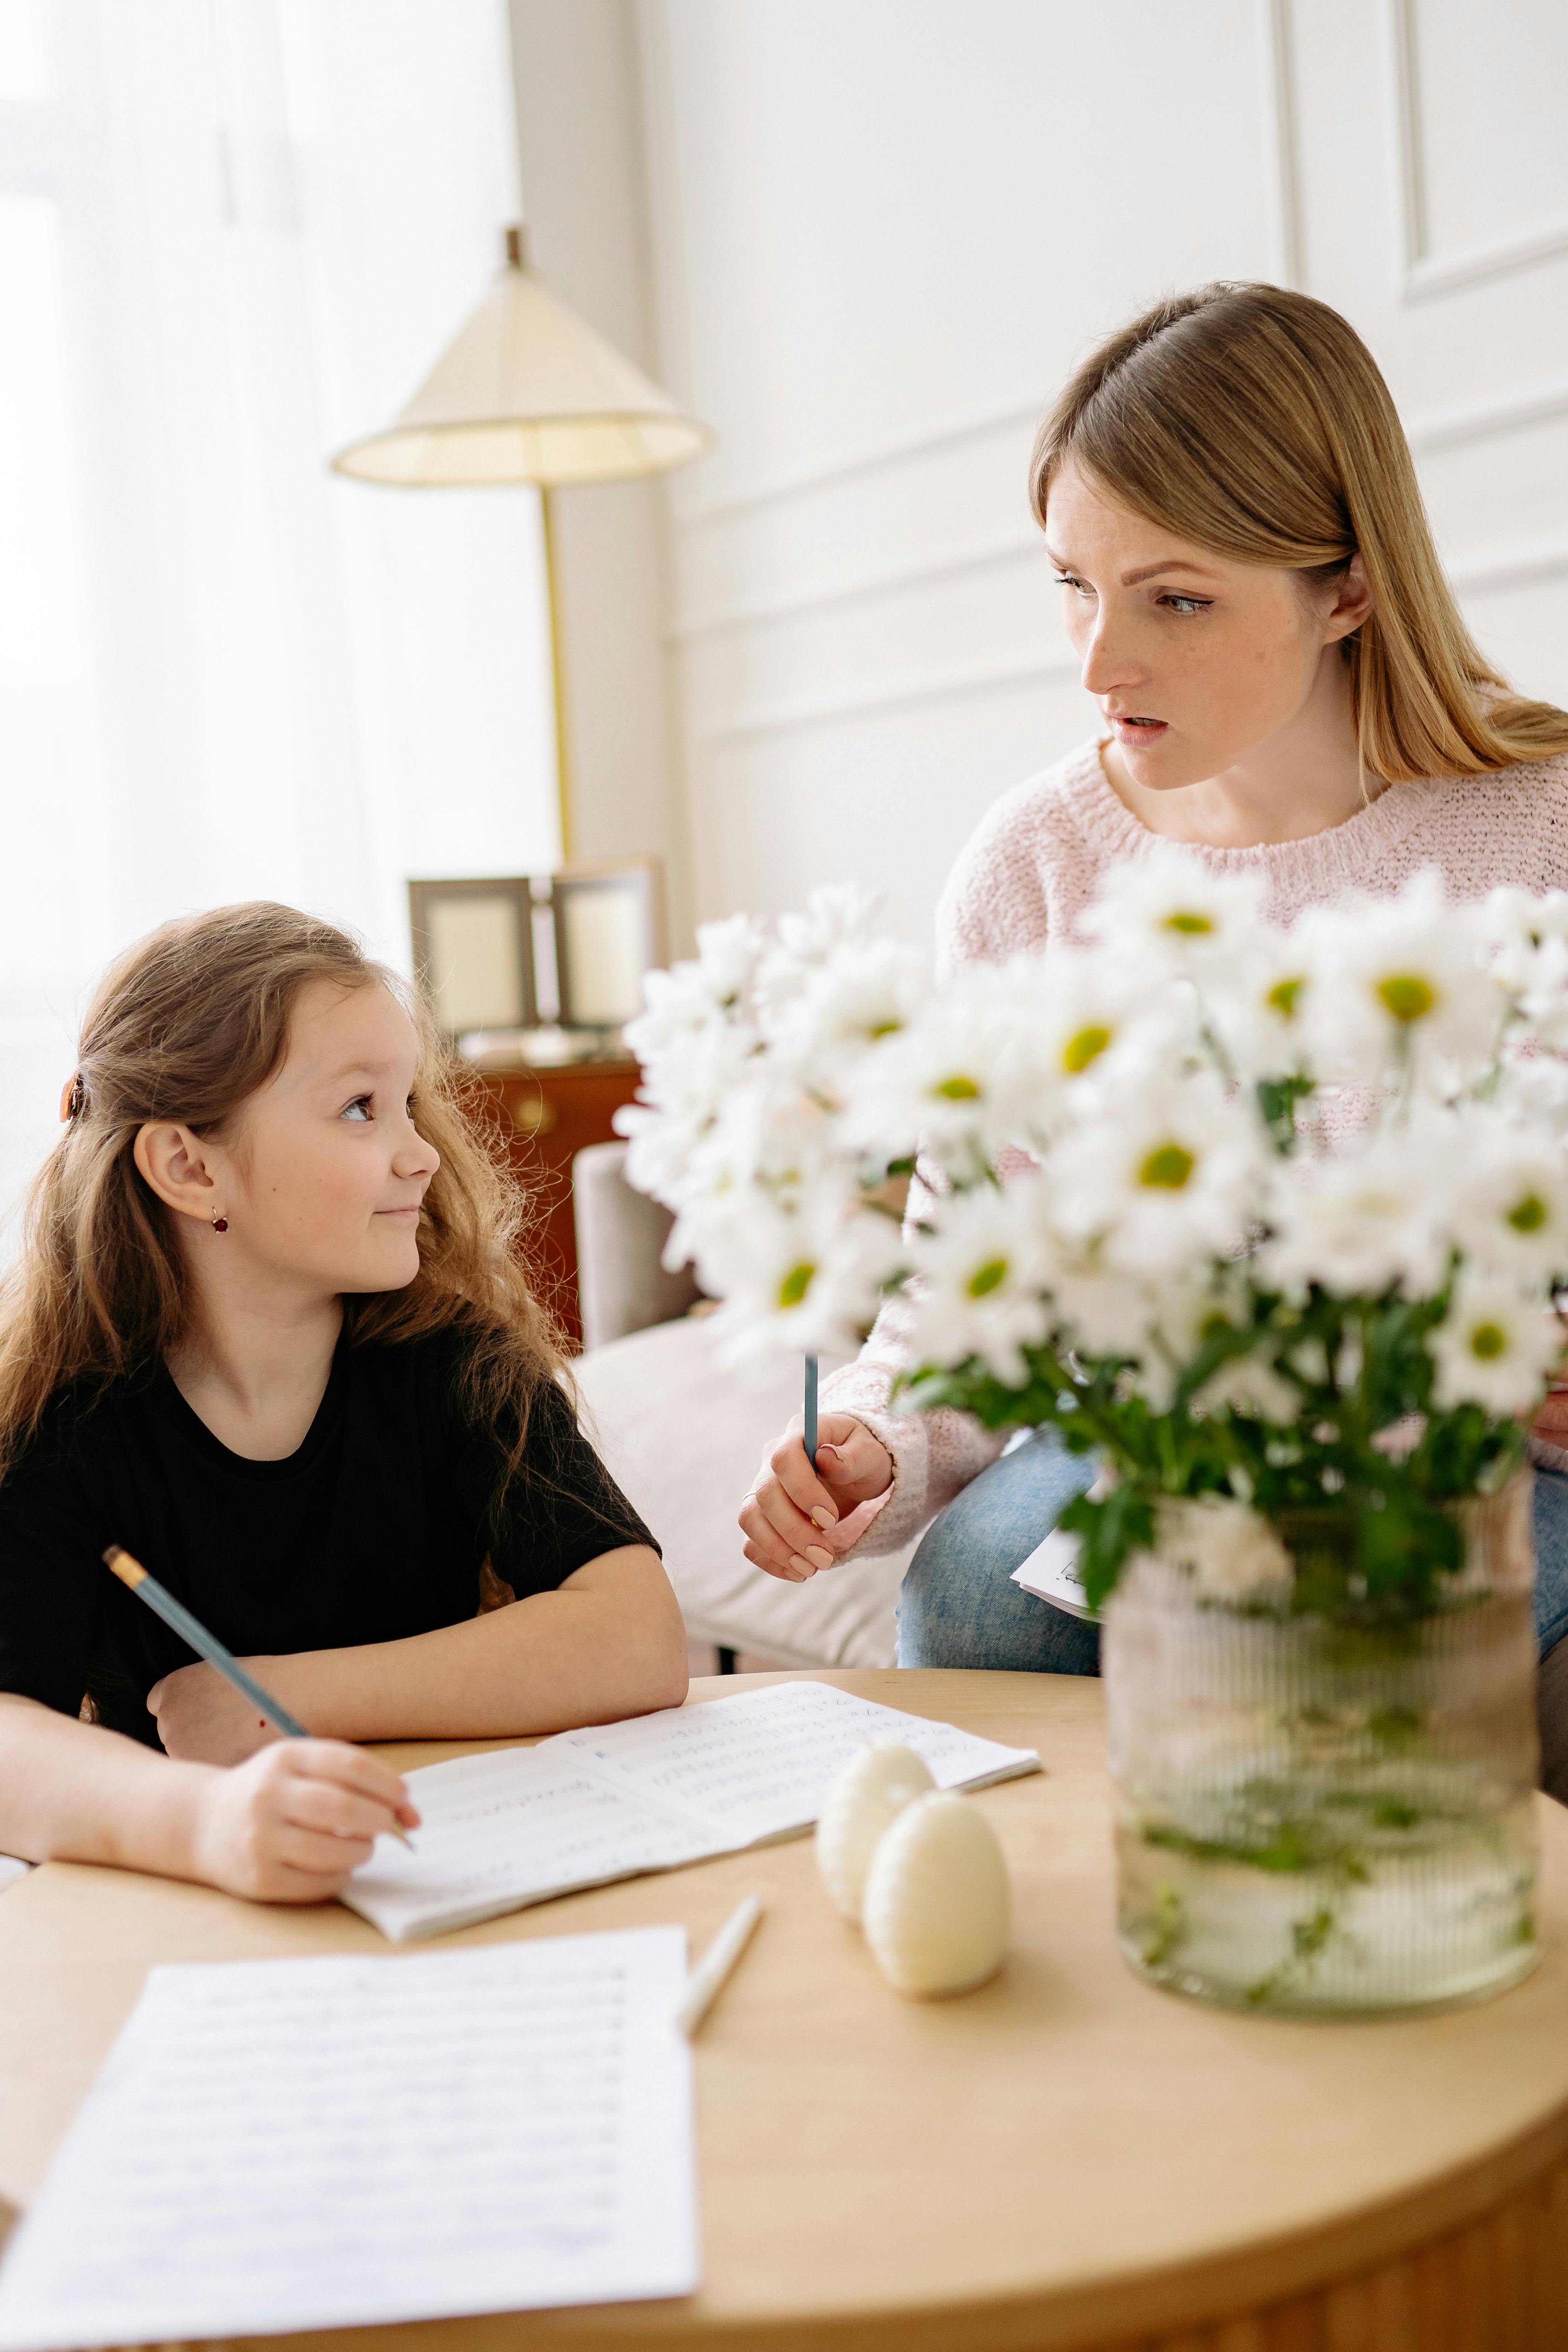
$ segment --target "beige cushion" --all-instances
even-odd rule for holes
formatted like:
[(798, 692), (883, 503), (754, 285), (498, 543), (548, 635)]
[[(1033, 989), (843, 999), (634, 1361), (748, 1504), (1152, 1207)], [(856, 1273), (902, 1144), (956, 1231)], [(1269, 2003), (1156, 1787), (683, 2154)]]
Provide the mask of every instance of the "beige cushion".
[(800, 1405), (800, 1372), (787, 1364), (744, 1374), (713, 1363), (710, 1324), (687, 1318), (646, 1328), (592, 1350), (573, 1365), (584, 1423), (613, 1475), (659, 1540), (691, 1637), (800, 1665), (881, 1666), (894, 1663), (896, 1599), (910, 1552), (855, 1560), (795, 1586), (769, 1576), (745, 1561), (735, 1517), (764, 1452)]

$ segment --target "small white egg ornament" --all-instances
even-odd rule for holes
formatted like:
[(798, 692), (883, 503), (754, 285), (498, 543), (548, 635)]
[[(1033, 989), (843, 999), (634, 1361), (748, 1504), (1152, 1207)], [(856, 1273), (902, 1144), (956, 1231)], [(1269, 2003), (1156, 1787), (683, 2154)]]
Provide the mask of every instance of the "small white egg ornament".
[(935, 1788), (931, 1774), (921, 1757), (900, 1741), (883, 1740), (865, 1747), (842, 1769), (830, 1788), (818, 1820), (815, 1844), (819, 1873), (831, 1900), (846, 1917), (859, 1923), (866, 1877), (879, 1842), (899, 1813), (915, 1800)]
[(898, 1991), (916, 1998), (954, 1994), (976, 1987), (994, 1973), (1004, 1956), (1010, 1928), (1010, 1890), (1005, 1863), (994, 1832), (983, 1811), (959, 1792), (932, 1791), (906, 1808), (885, 1832), (874, 1853), (865, 1886), (861, 1921), (878, 1966)]

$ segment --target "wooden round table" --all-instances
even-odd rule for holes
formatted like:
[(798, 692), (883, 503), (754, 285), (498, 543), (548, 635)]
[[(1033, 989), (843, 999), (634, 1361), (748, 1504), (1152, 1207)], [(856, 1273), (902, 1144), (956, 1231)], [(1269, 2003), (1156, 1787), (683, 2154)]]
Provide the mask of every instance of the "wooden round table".
[[(627, 2352), (634, 2345), (708, 2352), (1019, 2352), (1088, 2346), (1184, 2352), (1521, 2352), (1568, 2343), (1568, 1812), (1542, 1800), (1544, 1960), (1532, 1979), (1491, 2004), (1423, 2020), (1352, 2023), (1273, 2021), (1215, 2012), (1149, 1989), (1127, 1969), (1112, 1943), (1112, 1874), (1099, 1685), (1026, 1675), (887, 1671), (816, 1677), (1041, 1753), (1046, 1772), (981, 1793), (1013, 1872), (1016, 1916), (1011, 1956), (992, 1985), (953, 2002), (911, 2003), (894, 1995), (818, 1887), (807, 1840), (559, 1900), (443, 1940), (449, 1946), (680, 1919), (699, 1950), (743, 1891), (760, 1890), (768, 1906), (761, 1929), (695, 2045), (706, 2284), (690, 2301), (452, 2321), (291, 2339), (350, 2351), (357, 2344)], [(0, 2195), (25, 2203), (154, 1962), (388, 1949), (371, 1927), (336, 1906), (301, 1912), (250, 1906), (212, 1892), (107, 1870), (51, 1864), (0, 1895)], [(695, 1684), (694, 1704), (776, 1676)], [(461, 1750), (434, 1746), (384, 1750), (401, 1767)]]

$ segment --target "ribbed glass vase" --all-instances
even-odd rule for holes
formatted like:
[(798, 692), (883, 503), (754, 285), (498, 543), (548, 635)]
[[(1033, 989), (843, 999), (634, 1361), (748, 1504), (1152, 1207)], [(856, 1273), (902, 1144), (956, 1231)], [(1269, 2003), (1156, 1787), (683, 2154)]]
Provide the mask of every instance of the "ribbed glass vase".
[[(1269, 2013), (1341, 2013), (1410, 2010), (1486, 1999), (1526, 1975), (1535, 1963), (1533, 1789), (1537, 1776), (1529, 1474), (1497, 1496), (1460, 1506), (1468, 1562), (1436, 1613), (1399, 1623), (1361, 1624), (1204, 1601), (1184, 1572), (1151, 1559), (1125, 1571), (1106, 1612), (1103, 1664), (1117, 1817), (1120, 1943), (1133, 1967), (1160, 1984), (1205, 2000)], [(1279, 1528), (1293, 1553), (1352, 1540), (1349, 1522), (1326, 1510)]]

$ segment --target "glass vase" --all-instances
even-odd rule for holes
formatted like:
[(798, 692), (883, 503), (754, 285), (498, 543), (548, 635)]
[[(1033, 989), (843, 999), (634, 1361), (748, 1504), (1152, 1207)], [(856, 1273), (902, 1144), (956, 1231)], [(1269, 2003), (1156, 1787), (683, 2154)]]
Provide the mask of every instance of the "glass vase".
[[(1518, 1981), (1537, 1960), (1533, 1897), (1537, 1863), (1532, 1794), (1537, 1777), (1530, 1475), (1521, 1475), (1498, 1495), (1461, 1505), (1467, 1561), (1436, 1613), (1399, 1622), (1358, 1622), (1205, 1601), (1185, 1571), (1147, 1555), (1125, 1571), (1106, 1612), (1103, 1665), (1117, 1818), (1120, 1943), (1133, 1968), (1160, 1985), (1213, 2002), (1271, 2014), (1346, 2013), (1419, 2009), (1481, 2000)], [(1278, 1528), (1292, 1553), (1352, 1540), (1348, 1520), (1326, 1510)]]

